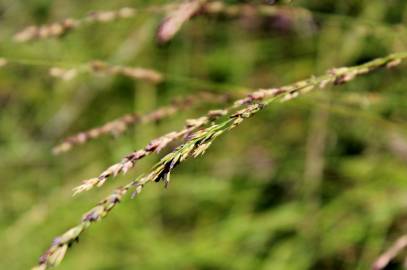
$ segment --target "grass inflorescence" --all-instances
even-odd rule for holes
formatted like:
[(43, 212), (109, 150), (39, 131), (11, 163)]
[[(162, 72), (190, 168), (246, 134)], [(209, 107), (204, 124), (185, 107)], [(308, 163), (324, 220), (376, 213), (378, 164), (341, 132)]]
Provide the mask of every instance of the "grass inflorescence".
[[(211, 112), (206, 116), (199, 118), (198, 124), (192, 125), (192, 130), (185, 129), (181, 131), (182, 135), (188, 134), (188, 139), (173, 151), (165, 156), (154, 166), (150, 172), (124, 186), (117, 189), (109, 196), (103, 200), (83, 216), (80, 223), (55, 239), (49, 248), (41, 257), (37, 269), (45, 269), (59, 264), (63, 259), (69, 247), (76, 242), (81, 234), (93, 223), (101, 220), (120, 202), (125, 194), (132, 190), (134, 196), (140, 194), (145, 185), (150, 182), (163, 182), (165, 186), (168, 186), (173, 169), (188, 159), (202, 155), (219, 136), (239, 126), (242, 122), (256, 114), (269, 104), (273, 102), (290, 100), (315, 89), (321, 89), (329, 85), (340, 85), (348, 82), (359, 76), (384, 67), (391, 68), (399, 64), (403, 59), (407, 58), (407, 52), (403, 52), (376, 59), (358, 66), (331, 69), (321, 76), (314, 77), (285, 86), (269, 89), (261, 89), (250, 94), (243, 98), (236, 101), (232, 107), (211, 113), (216, 116), (210, 121)], [(110, 176), (114, 176), (122, 171), (126, 171), (134, 166), (134, 162), (147, 153), (151, 153), (167, 145), (168, 139), (164, 136), (154, 143), (150, 143), (145, 149), (130, 155), (121, 162), (112, 166), (98, 177), (88, 181), (74, 189), (76, 193), (88, 190), (95, 186), (102, 185)], [(194, 130), (198, 127), (207, 126), (202, 129)], [(215, 119), (225, 118), (214, 123)], [(172, 138), (176, 133), (167, 137)]]
[(14, 39), (17, 42), (26, 42), (41, 39), (52, 38), (56, 38), (60, 37), (77, 28), (84, 24), (99, 23), (104, 23), (109, 22), (120, 19), (130, 18), (136, 15), (136, 10), (132, 8), (128, 7), (124, 7), (118, 10), (106, 11), (97, 11), (91, 12), (85, 17), (80, 19), (76, 19), (68, 18), (61, 21), (45, 25), (39, 26), (32, 25), (25, 28), (19, 32), (15, 34)]
[[(208, 92), (203, 92), (183, 98), (175, 99), (171, 104), (157, 109), (146, 114), (131, 113), (104, 124), (102, 126), (93, 128), (65, 138), (60, 144), (54, 147), (53, 151), (56, 155), (70, 150), (77, 145), (83, 144), (91, 140), (93, 140), (105, 135), (112, 135), (116, 137), (123, 133), (131, 126), (138, 124), (143, 124), (152, 122), (156, 122), (169, 117), (180, 111), (205, 103), (205, 104), (212, 103), (221, 103), (225, 102), (229, 99), (228, 95), (220, 94), (215, 94)], [(164, 136), (167, 138), (170, 136)]]

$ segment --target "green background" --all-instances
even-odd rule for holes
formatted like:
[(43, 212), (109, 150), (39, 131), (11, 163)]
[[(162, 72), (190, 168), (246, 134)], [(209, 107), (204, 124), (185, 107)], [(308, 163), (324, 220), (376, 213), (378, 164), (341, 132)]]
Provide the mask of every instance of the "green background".
[[(336, 1), (295, 0), (289, 6), (309, 9), (311, 13), (285, 11), (277, 19), (258, 16), (233, 18), (222, 16), (200, 16), (187, 23), (169, 44), (157, 45), (154, 34), (164, 15), (146, 11), (145, 7), (166, 1), (136, 1), (0, 0), (0, 56), (12, 61), (0, 71), (0, 269), (29, 269), (55, 237), (80, 220), (81, 215), (115, 188), (145, 172), (169, 150), (141, 161), (126, 175), (110, 181), (104, 186), (73, 198), (71, 190), (83, 180), (95, 176), (133, 150), (141, 148), (153, 138), (182, 127), (185, 119), (203, 115), (208, 110), (227, 105), (203, 105), (159, 122), (134, 127), (118, 138), (104, 137), (59, 156), (52, 155), (52, 147), (66, 136), (101, 124), (130, 112), (148, 112), (167, 104), (175, 97), (187, 96), (202, 90), (233, 93), (243, 87), (255, 89), (285, 85), (323, 72), (328, 68), (358, 64), (394, 52), (407, 50), (407, 2), (403, 0)], [(94, 225), (82, 235), (79, 243), (70, 249), (59, 269), (183, 269), (187, 270), (238, 269), (368, 269), (377, 256), (407, 230), (407, 121), (406, 65), (395, 69), (379, 71), (345, 85), (314, 92), (289, 102), (274, 104), (215, 142), (203, 157), (186, 162), (173, 173), (170, 186), (166, 191), (161, 184), (150, 184), (136, 200), (126, 199), (101, 222)], [(24, 43), (13, 43), (12, 35), (29, 24), (43, 24), (69, 17), (80, 18), (92, 10), (116, 9), (123, 6), (140, 7), (140, 12), (133, 18), (110, 23), (84, 26), (61, 38)], [(120, 77), (97, 77), (85, 74), (67, 82), (48, 77), (48, 69), (53, 66), (74, 67), (95, 59), (117, 64), (155, 68), (173, 79), (157, 86)], [(401, 269), (403, 257), (399, 257), (388, 269)], [(231, 4), (243, 1), (224, 1)]]

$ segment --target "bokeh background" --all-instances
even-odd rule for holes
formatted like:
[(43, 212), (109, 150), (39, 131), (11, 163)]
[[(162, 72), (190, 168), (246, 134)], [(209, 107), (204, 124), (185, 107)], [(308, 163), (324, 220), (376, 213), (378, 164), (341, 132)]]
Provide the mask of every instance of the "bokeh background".
[[(208, 110), (227, 105), (203, 105), (159, 122), (136, 126), (118, 138), (106, 137), (89, 143), (60, 156), (53, 156), (51, 148), (65, 136), (96, 126), (130, 112), (148, 112), (167, 104), (176, 97), (186, 96), (203, 90), (233, 94), (236, 89), (273, 87), (291, 83), (334, 67), (357, 64), (394, 52), (407, 50), (407, 2), (403, 0), (336, 1), (294, 0), (289, 7), (307, 8), (309, 12), (285, 11), (271, 17), (248, 14), (231, 18), (227, 16), (197, 16), (187, 23), (171, 42), (159, 46), (154, 33), (164, 14), (142, 11), (151, 4), (164, 4), (172, 1), (148, 1), (0, 0), (0, 57), (10, 59), (10, 64), (0, 69), (0, 269), (26, 269), (33, 266), (54, 237), (79, 221), (82, 214), (117, 186), (128, 182), (149, 169), (168, 150), (139, 162), (137, 168), (97, 189), (73, 198), (71, 190), (82, 180), (95, 176), (133, 150), (142, 147), (152, 138), (182, 127), (185, 119), (202, 115)], [(125, 199), (107, 218), (91, 227), (68, 253), (59, 269), (201, 269), (368, 269), (378, 255), (407, 230), (407, 67), (402, 65), (395, 69), (376, 72), (345, 85), (314, 92), (289, 102), (274, 104), (217, 141), (204, 156), (187, 162), (175, 170), (169, 188), (165, 190), (161, 184), (150, 184), (136, 200)], [(103, 24), (93, 24), (82, 27), (61, 38), (16, 44), (11, 37), (27, 25), (49, 23), (69, 17), (80, 18), (90, 11), (115, 9), (130, 6), (142, 10), (134, 18)], [(97, 58), (114, 64), (155, 68), (173, 79), (157, 86), (123, 77), (99, 77), (85, 74), (66, 82), (48, 76), (48, 69), (53, 66), (74, 67)], [(387, 269), (402, 269), (402, 255)], [(229, 4), (241, 4), (245, 1), (223, 1)], [(246, 1), (257, 5), (263, 1)]]

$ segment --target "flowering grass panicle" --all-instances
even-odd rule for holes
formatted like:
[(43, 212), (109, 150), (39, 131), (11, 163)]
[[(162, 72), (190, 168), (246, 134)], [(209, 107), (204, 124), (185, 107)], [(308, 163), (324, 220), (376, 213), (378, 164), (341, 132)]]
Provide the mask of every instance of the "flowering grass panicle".
[[(332, 69), (321, 76), (309, 78), (283, 87), (258, 90), (237, 101), (232, 108), (214, 112), (215, 118), (228, 115), (226, 119), (212, 124), (207, 120), (210, 114), (201, 118), (201, 122), (195, 126), (202, 126), (202, 122), (207, 127), (189, 133), (187, 141), (165, 156), (156, 164), (148, 174), (137, 179), (118, 189), (85, 214), (78, 225), (68, 230), (63, 234), (55, 239), (49, 248), (40, 258), (37, 268), (43, 270), (59, 264), (63, 259), (67, 250), (91, 224), (104, 218), (121, 200), (129, 190), (133, 188), (133, 195), (138, 195), (148, 182), (164, 182), (165, 186), (169, 184), (171, 172), (177, 166), (191, 157), (196, 157), (204, 154), (216, 138), (233, 129), (271, 103), (277, 101), (286, 101), (318, 88), (323, 88), (329, 84), (338, 85), (346, 83), (361, 75), (371, 72), (382, 67), (391, 68), (399, 64), (401, 60), (407, 58), (407, 52), (403, 52), (376, 59), (358, 66)], [(163, 136), (162, 140), (154, 141), (141, 152), (137, 152), (110, 168), (99, 177), (77, 188), (75, 192), (80, 192), (91, 188), (95, 185), (102, 184), (110, 176), (129, 169), (134, 166), (134, 161), (149, 151), (153, 152), (167, 144)]]
[(163, 74), (155, 70), (141, 67), (131, 67), (127, 66), (111, 65), (105, 62), (97, 60), (94, 60), (87, 64), (82, 65), (76, 68), (71, 68), (51, 67), (49, 70), (49, 74), (50, 76), (64, 80), (70, 80), (74, 78), (81, 73), (92, 73), (97, 75), (108, 76), (116, 76), (118, 75), (127, 77), (132, 79), (146, 81), (155, 84), (162, 82), (164, 78)]
[(216, 103), (221, 103), (226, 102), (229, 98), (229, 96), (224, 94), (215, 94), (208, 92), (201, 92), (184, 98), (174, 99), (171, 105), (165, 106), (146, 114), (142, 115), (138, 113), (131, 113), (104, 124), (102, 126), (93, 128), (79, 133), (66, 138), (58, 145), (54, 147), (53, 151), (56, 155), (70, 150), (77, 145), (83, 144), (91, 140), (96, 139), (102, 136), (110, 134), (117, 137), (124, 132), (131, 126), (138, 124), (142, 124), (160, 121), (173, 115), (180, 111), (203, 104)]
[[(212, 122), (222, 116), (232, 113), (234, 109), (244, 106), (249, 106), (255, 103), (260, 103), (266, 105), (277, 98), (281, 101), (287, 101), (312, 90), (318, 87), (323, 88), (329, 84), (339, 85), (354, 79), (357, 76), (365, 74), (381, 67), (391, 68), (399, 64), (401, 60), (407, 57), (407, 53), (398, 53), (384, 58), (380, 58), (359, 66), (338, 68), (329, 70), (326, 74), (318, 77), (314, 77), (286, 86), (278, 88), (266, 89), (261, 89), (250, 94), (246, 97), (238, 100), (231, 107), (221, 110), (211, 111), (205, 116), (193, 120), (189, 120), (185, 128), (177, 132), (171, 132), (157, 139), (152, 140), (144, 149), (136, 151), (128, 155), (120, 162), (111, 166), (96, 178), (92, 178), (83, 182), (84, 183), (74, 189), (74, 194), (89, 190), (94, 187), (103, 185), (109, 177), (118, 175), (120, 172), (126, 173), (129, 169), (133, 167), (136, 161), (154, 152), (158, 152), (174, 140), (188, 135), (193, 137), (192, 132)], [(246, 108), (230, 116), (234, 119), (236, 115), (240, 116), (233, 121), (232, 128), (245, 119), (247, 113)], [(159, 173), (168, 174), (178, 161), (174, 165), (162, 164), (158, 166), (162, 171)], [(231, 120), (227, 120), (223, 123), (210, 125), (210, 130), (216, 129), (216, 125), (223, 127), (227, 127)], [(210, 146), (211, 141), (226, 130), (231, 129), (228, 127), (223, 130), (217, 130), (219, 134), (206, 139)], [(249, 115), (254, 114), (250, 112)]]
[(93, 23), (103, 23), (113, 21), (119, 19), (130, 18), (136, 15), (136, 10), (132, 8), (128, 7), (124, 7), (120, 9), (113, 11), (95, 11), (90, 13), (83, 18), (79, 19), (75, 19), (69, 18), (62, 20), (63, 21), (40, 26), (36, 26), (32, 25), (25, 28), (19, 32), (15, 34), (14, 39), (17, 42), (26, 42), (40, 39), (53, 38), (57, 38), (62, 36), (68, 33), (68, 32), (81, 26), (81, 25)]
[(188, 136), (196, 130), (206, 125), (210, 122), (228, 113), (224, 110), (214, 110), (207, 113), (209, 115), (198, 118), (187, 120), (184, 128), (179, 131), (170, 132), (158, 138), (151, 140), (144, 149), (137, 150), (129, 154), (118, 163), (112, 165), (104, 171), (97, 177), (86, 180), (84, 180), (82, 184), (74, 189), (74, 195), (91, 189), (94, 187), (101, 187), (110, 177), (114, 177), (121, 173), (127, 173), (128, 170), (134, 167), (137, 161), (145, 157), (154, 153), (159, 153), (162, 149), (166, 147), (171, 143), (178, 139), (184, 138), (188, 138)]
[(105, 62), (101, 61), (92, 61), (89, 66), (91, 71), (97, 74), (112, 75), (120, 75), (139, 80), (142, 80), (154, 83), (161, 83), (164, 79), (164, 75), (159, 72), (152, 69), (141, 68), (139, 67), (134, 67), (120, 66), (110, 65)]

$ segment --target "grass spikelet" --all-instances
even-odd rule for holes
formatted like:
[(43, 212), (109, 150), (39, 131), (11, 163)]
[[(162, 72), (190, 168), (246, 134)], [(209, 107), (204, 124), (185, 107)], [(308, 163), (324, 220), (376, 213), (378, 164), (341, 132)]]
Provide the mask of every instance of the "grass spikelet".
[(163, 81), (164, 77), (161, 73), (151, 69), (136, 67), (113, 66), (101, 61), (93, 61), (89, 64), (90, 68), (90, 71), (97, 74), (112, 75), (120, 75), (124, 76), (138, 80), (142, 80), (147, 81), (154, 83), (159, 83)]
[(379, 256), (373, 265), (372, 269), (375, 270), (381, 270), (386, 268), (389, 263), (407, 247), (407, 235), (403, 235), (402, 237), (398, 238), (395, 242), (389, 249)]
[(5, 66), (9, 63), (8, 62), (5, 58), (0, 58), (0, 68)]
[(78, 73), (77, 69), (71, 68), (73, 69), (65, 69), (57, 67), (52, 67), (49, 71), (49, 75), (53, 77), (61, 79), (65, 81), (67, 81), (71, 80), (76, 77)]
[(182, 26), (185, 23), (193, 16), (202, 8), (206, 1), (204, 0), (187, 0), (182, 3), (163, 20), (158, 29), (157, 34), (157, 38), (160, 43), (165, 43), (172, 39)]

